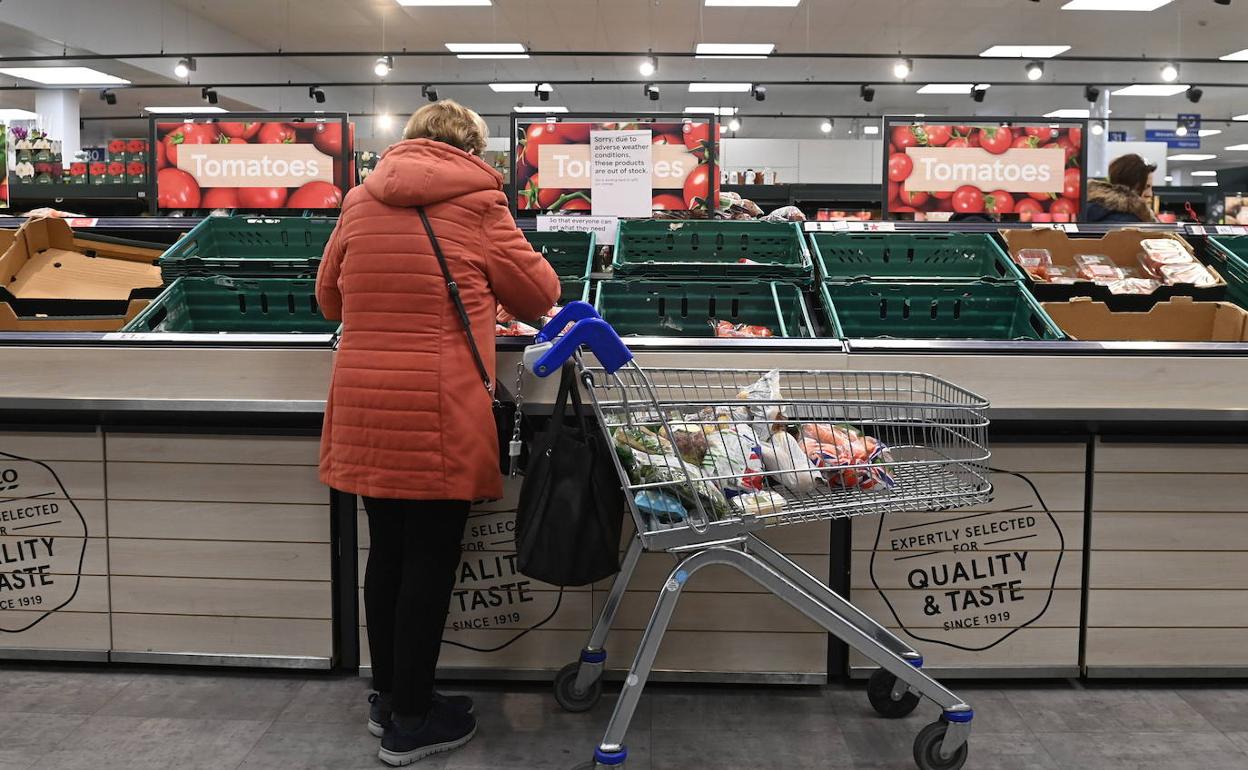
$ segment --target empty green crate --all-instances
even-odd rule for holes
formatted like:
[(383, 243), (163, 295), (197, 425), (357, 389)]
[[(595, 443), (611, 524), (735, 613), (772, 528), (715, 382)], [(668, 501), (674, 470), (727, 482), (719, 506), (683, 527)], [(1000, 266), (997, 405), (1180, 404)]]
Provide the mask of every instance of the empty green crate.
[(282, 278), (314, 277), (337, 219), (319, 218), (210, 217), (202, 221), (163, 254), (158, 262), (166, 283), (181, 276), (284, 277)]
[(183, 277), (176, 280), (138, 315), (124, 327), (122, 331), (141, 332), (172, 332), (333, 333), (340, 323), (324, 319), (314, 296), (315, 284), (312, 280), (282, 279), (278, 278), (240, 279), (221, 277)]
[(1248, 236), (1220, 236), (1208, 238), (1208, 248), (1205, 255), (1207, 260), (1227, 282), (1227, 299), (1248, 310)]
[(634, 220), (621, 223), (617, 233), (613, 266), (614, 272), (618, 277), (675, 278), (691, 278), (713, 280), (787, 280), (809, 282), (813, 274), (812, 260), (799, 227), (794, 223), (675, 220)]
[(556, 231), (542, 232), (533, 231), (524, 233), (532, 248), (543, 256), (552, 266), (561, 279), (586, 280), (592, 270), (592, 263), (596, 239), (594, 233)]
[(989, 233), (814, 233), (811, 237), (817, 262), (824, 280), (845, 281), (858, 278), (913, 281), (932, 280), (947, 281), (988, 279), (1013, 281), (1025, 279), (1022, 272)]
[(836, 335), (843, 338), (1034, 340), (1062, 339), (1063, 334), (1021, 283), (988, 282), (914, 283), (861, 281), (846, 283), (825, 283), (822, 288), (825, 310)]
[(621, 335), (696, 337), (714, 337), (711, 320), (768, 327), (776, 337), (814, 337), (815, 333), (801, 290), (790, 283), (758, 281), (721, 282), (603, 281), (598, 283), (595, 306), (602, 317)]

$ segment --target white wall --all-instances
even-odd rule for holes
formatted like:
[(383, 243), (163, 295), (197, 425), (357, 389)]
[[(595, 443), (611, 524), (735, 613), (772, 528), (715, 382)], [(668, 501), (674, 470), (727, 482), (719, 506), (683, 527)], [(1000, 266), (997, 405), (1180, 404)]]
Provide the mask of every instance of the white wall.
[(1138, 154), (1149, 163), (1155, 164), (1157, 168), (1154, 174), (1154, 184), (1159, 185), (1165, 184), (1164, 178), (1167, 174), (1167, 155), (1185, 152), (1201, 152), (1197, 150), (1186, 151), (1182, 150), (1170, 150), (1164, 142), (1111, 142), (1107, 143), (1107, 156), (1109, 164), (1118, 157), (1129, 154)]
[(882, 142), (877, 140), (777, 139), (724, 138), (721, 142), (722, 167), (727, 171), (761, 170), (770, 169), (777, 173), (777, 181), (781, 183), (854, 183), (879, 184), (882, 165)]

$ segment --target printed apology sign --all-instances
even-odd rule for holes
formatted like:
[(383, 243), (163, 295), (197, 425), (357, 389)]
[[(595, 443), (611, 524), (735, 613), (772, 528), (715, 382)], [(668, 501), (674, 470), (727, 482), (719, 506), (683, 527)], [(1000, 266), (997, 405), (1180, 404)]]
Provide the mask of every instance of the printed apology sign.
[(29, 629), (73, 600), (78, 588), (87, 535), (85, 520), (50, 466), (38, 461), (0, 452), (0, 632), (19, 633)]
[[(1062, 532), (1032, 482), (1020, 474), (995, 470), (993, 480), (998, 499), (1027, 500), (1023, 505), (985, 511), (932, 513), (919, 516), (880, 516), (871, 566), (871, 581), (885, 601), (899, 626), (913, 638), (968, 651), (986, 651), (1043, 617), (1051, 602), (1064, 547)], [(984, 628), (998, 633), (974, 634), (977, 644), (966, 644), (967, 635), (959, 631)]]

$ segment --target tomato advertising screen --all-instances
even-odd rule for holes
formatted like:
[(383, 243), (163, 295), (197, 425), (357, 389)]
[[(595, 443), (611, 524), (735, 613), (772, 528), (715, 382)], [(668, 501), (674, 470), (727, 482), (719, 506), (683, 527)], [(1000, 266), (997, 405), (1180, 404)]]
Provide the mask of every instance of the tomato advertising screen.
[[(705, 120), (682, 120), (676, 117), (619, 122), (575, 119), (556, 121), (516, 121), (513, 160), (513, 181), (516, 207), (519, 213), (619, 213), (603, 210), (605, 203), (602, 199), (595, 208), (595, 188), (602, 196), (608, 176), (613, 183), (628, 175), (640, 183), (650, 203), (641, 202), (641, 210), (660, 211), (708, 212), (718, 202), (719, 178), (716, 162), (717, 144), (712, 137), (717, 122)], [(618, 136), (619, 144), (613, 148), (609, 142)]]
[(151, 121), (152, 151), (149, 162), (155, 186), (152, 205), (159, 211), (182, 210), (235, 209), (254, 211), (326, 211), (340, 209), (344, 194), (354, 182), (353, 151), (354, 128), (345, 115), (233, 114), (227, 117), (207, 119), (201, 116), (170, 119), (167, 115)]
[(885, 118), (884, 189), (884, 218), (944, 221), (971, 217), (1030, 222), (1076, 222), (1081, 214), (1085, 197), (1086, 149), (1082, 143), (1086, 121), (1056, 121), (1046, 118), (999, 120), (944, 118), (939, 123), (911, 118)]

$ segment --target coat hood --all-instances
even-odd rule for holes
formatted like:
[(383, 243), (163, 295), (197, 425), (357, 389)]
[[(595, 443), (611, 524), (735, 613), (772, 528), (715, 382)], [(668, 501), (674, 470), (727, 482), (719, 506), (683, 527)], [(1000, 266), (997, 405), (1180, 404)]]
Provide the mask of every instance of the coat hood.
[(374, 197), (388, 205), (406, 207), (425, 206), (480, 191), (502, 190), (502, 176), (479, 158), (445, 143), (427, 139), (414, 139), (399, 142), (388, 149), (374, 170), (364, 181), (363, 185)]
[(1131, 216), (1141, 222), (1152, 222), (1154, 218), (1148, 203), (1139, 195), (1129, 188), (1099, 180), (1089, 180), (1087, 191), (1087, 201), (1090, 213), (1094, 207), (1099, 207), (1109, 214), (1123, 214)]

